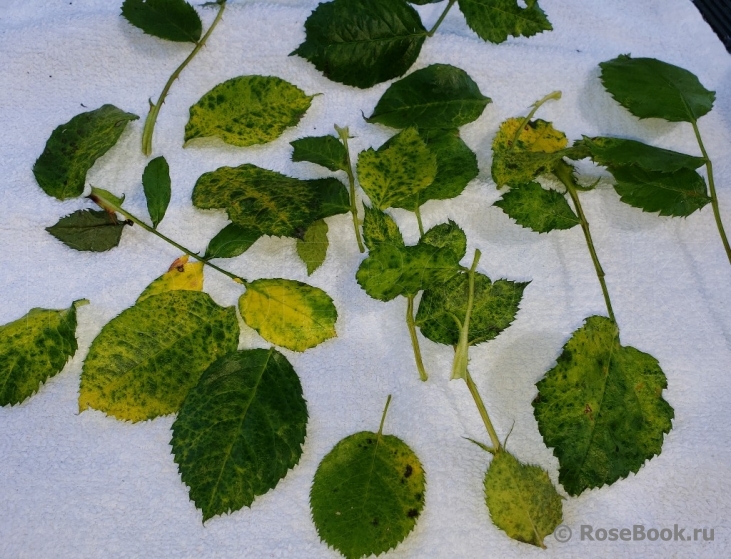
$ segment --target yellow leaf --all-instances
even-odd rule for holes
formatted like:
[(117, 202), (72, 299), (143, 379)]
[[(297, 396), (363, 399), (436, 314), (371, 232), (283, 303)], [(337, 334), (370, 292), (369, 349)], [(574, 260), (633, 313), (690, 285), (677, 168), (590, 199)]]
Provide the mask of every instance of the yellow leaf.
[(177, 290), (202, 291), (203, 285), (203, 263), (198, 261), (192, 263), (188, 263), (189, 257), (186, 255), (175, 260), (171, 265), (168, 271), (148, 285), (148, 286), (137, 299), (137, 303), (151, 296), (170, 291)]

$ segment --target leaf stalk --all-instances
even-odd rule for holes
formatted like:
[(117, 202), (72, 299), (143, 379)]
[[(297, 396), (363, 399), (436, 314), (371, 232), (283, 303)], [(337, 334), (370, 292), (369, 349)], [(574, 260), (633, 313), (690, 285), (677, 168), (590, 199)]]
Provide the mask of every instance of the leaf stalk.
[(502, 450), (502, 446), (487, 412), (485, 405), (473, 380), (468, 370), (464, 377), (466, 383), (480, 414), (493, 446), (492, 452), (496, 453)]
[[(461, 325), (459, 341), (455, 349), (455, 354), (451, 374), (451, 380), (463, 378), (467, 377), (467, 367), (469, 359), (468, 355), (469, 347), (469, 328), (474, 301), (475, 271), (481, 257), (481, 253), (478, 248), (474, 253), (473, 263), (467, 273), (468, 277), (468, 301), (464, 321)], [(455, 320), (459, 321), (455, 316)]]
[(426, 382), (428, 379), (428, 375), (424, 368), (414, 320), (414, 295), (410, 296), (407, 296), (407, 308), (406, 319), (410, 335), (416, 364), (421, 380)]
[(560, 100), (562, 96), (562, 92), (557, 90), (550, 93), (534, 103), (531, 110), (528, 115), (522, 118), (519, 125), (516, 130), (511, 142), (510, 147), (511, 151), (515, 147), (524, 127), (533, 117), (543, 104), (544, 104), (550, 100)]
[(345, 170), (349, 181), (350, 199), (350, 210), (352, 217), (355, 234), (359, 250), (362, 254), (366, 251), (361, 237), (358, 215), (355, 185), (355, 177), (353, 172), (348, 142), (349, 136), (349, 131), (348, 127), (341, 128), (337, 125), (334, 126), (345, 149), (348, 164)]
[(440, 16), (434, 25), (427, 33), (427, 37), (432, 37), (435, 33), (441, 24), (456, 1), (457, 0), (449, 0), (449, 1), (445, 9)]

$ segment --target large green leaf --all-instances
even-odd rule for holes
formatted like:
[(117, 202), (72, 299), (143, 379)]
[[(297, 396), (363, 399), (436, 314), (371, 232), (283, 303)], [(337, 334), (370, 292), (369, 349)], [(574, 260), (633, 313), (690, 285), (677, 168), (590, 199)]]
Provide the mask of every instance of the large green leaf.
[(674, 122), (694, 122), (711, 110), (715, 99), (715, 93), (704, 88), (696, 76), (685, 69), (651, 58), (632, 58), (627, 55), (621, 55), (615, 59), (601, 63), (601, 82), (614, 99), (636, 116), (640, 118), (660, 118)]
[(517, 0), (458, 0), (459, 7), (466, 19), (468, 26), (476, 32), (483, 40), (495, 43), (505, 42), (509, 36), (522, 36), (529, 37), (544, 31), (552, 30), (552, 27), (545, 14), (538, 4), (538, 0), (525, 0), (525, 8), (521, 7)]
[(200, 39), (202, 31), (202, 23), (197, 13), (193, 7), (183, 0), (125, 0), (122, 6), (122, 15), (133, 25), (141, 29), (146, 33), (167, 40), (181, 42), (190, 42), (195, 43)]
[(148, 211), (154, 228), (156, 228), (165, 215), (168, 206), (171, 198), (171, 182), (168, 163), (162, 155), (150, 161), (143, 172), (142, 181), (147, 204)]
[(599, 165), (608, 166), (620, 166), (635, 165), (645, 170), (669, 173), (684, 169), (694, 170), (706, 163), (704, 158), (685, 154), (648, 145), (638, 141), (628, 139), (607, 137), (598, 137), (590, 138), (585, 136), (582, 140), (575, 143), (575, 147), (587, 149), (593, 161)]
[(193, 139), (216, 137), (229, 144), (242, 147), (269, 142), (279, 137), (286, 128), (296, 125), (310, 106), (313, 96), (307, 96), (301, 89), (278, 77), (253, 75), (233, 78), (217, 85), (190, 108), (190, 117), (185, 129), (185, 146)]
[(366, 120), (371, 123), (378, 123), (397, 128), (416, 127), (422, 129), (444, 129), (457, 128), (475, 120), (480, 116), (491, 99), (481, 93), (478, 86), (464, 70), (447, 64), (434, 64), (417, 71), (392, 84), (379, 100), (371, 116)]
[(96, 252), (103, 252), (118, 246), (126, 222), (120, 222), (103, 210), (79, 210), (62, 218), (55, 224), (46, 229), (49, 233), (74, 250)]
[(418, 56), (427, 33), (417, 12), (403, 0), (335, 0), (319, 4), (305, 22), (306, 40), (292, 53), (307, 59), (328, 78), (334, 81), (362, 88), (367, 88), (401, 75), (409, 69)]
[(633, 472), (637, 472), (644, 462), (661, 452), (664, 434), (669, 432), (674, 414), (672, 407), (662, 398), (662, 392), (667, 386), (667, 380), (655, 358), (634, 348), (620, 345), (618, 327), (608, 317), (592, 316), (568, 341), (555, 365), (537, 385), (539, 393), (533, 403), (535, 416), (546, 445), (553, 448), (560, 465), (559, 480), (569, 494), (578, 495), (586, 489), (611, 484)]
[(190, 489), (190, 497), (202, 512), (204, 522), (215, 515), (236, 511), (245, 506), (250, 506), (256, 497), (272, 489), (299, 462), (305, 437), (308, 414), (299, 378), (287, 359), (274, 349), (252, 349), (228, 354), (215, 361), (203, 374), (195, 387), (190, 390), (172, 427), (172, 450), (183, 481)]
[(545, 537), (553, 532), (562, 520), (562, 498), (557, 492), (546, 471), (537, 466), (521, 464), (512, 454), (500, 449), (495, 455), (487, 471), (484, 482), (486, 502), (494, 524), (506, 532), (509, 537), (522, 542), (545, 548), (543, 541)]
[(205, 369), (220, 356), (235, 350), (238, 344), (239, 330), (234, 307), (221, 308), (206, 293), (186, 290), (173, 290), (145, 298), (107, 323), (92, 343), (83, 367), (79, 399), (79, 410), (93, 408), (120, 419), (136, 422), (177, 412), (190, 389), (194, 386)]
[(239, 299), (239, 309), (246, 324), (257, 331), (265, 340), (294, 351), (303, 351), (316, 346), (326, 340), (336, 336), (335, 323), (337, 319), (337, 311), (330, 296), (320, 289), (298, 281), (283, 279), (259, 279), (248, 284), (246, 291)]
[(290, 142), (294, 149), (292, 156), (292, 161), (296, 162), (305, 161), (314, 163), (323, 166), (332, 171), (347, 171), (350, 165), (344, 145), (336, 138), (330, 135), (315, 137), (306, 137)]
[(137, 115), (125, 112), (112, 105), (107, 104), (98, 109), (77, 115), (68, 122), (58, 127), (52, 132), (43, 152), (34, 165), (33, 172), (40, 187), (49, 195), (61, 200), (80, 196), (83, 192), (87, 173), (97, 159), (114, 146), (128, 123), (139, 118)]
[(310, 275), (318, 268), (322, 265), (325, 260), (329, 243), (328, 236), (328, 224), (323, 220), (319, 220), (310, 225), (302, 239), (297, 239), (296, 248), (298, 255), (306, 265), (308, 275)]
[(0, 405), (5, 406), (18, 404), (33, 395), (45, 381), (59, 373), (77, 350), (76, 329), (77, 324), (76, 309), (89, 301), (81, 300), (74, 302), (68, 309), (56, 310), (33, 308), (23, 317), (10, 323), (0, 326)]
[(363, 224), (363, 235), (366, 246), (369, 250), (373, 250), (379, 245), (383, 243), (387, 243), (402, 247), (404, 246), (403, 238), (397, 225), (391, 217), (378, 209), (364, 205), (365, 214)]
[(514, 186), (497, 201), (493, 205), (500, 208), (520, 225), (539, 233), (545, 233), (555, 229), (570, 229), (581, 222), (569, 205), (564, 195), (554, 190), (545, 189), (535, 182), (530, 182), (525, 184)]

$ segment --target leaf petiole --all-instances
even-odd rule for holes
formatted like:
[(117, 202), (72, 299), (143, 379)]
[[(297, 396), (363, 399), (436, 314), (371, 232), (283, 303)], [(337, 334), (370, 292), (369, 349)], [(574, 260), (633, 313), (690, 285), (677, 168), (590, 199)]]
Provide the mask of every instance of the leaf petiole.
[(353, 171), (348, 142), (349, 136), (349, 131), (348, 127), (340, 127), (336, 124), (334, 127), (345, 149), (347, 161), (347, 166), (345, 170), (349, 181), (351, 211), (354, 229), (360, 253), (365, 253), (365, 248), (362, 241), (360, 230), (360, 226), (358, 218), (357, 203), (355, 191), (355, 179)]
[(490, 419), (483, 401), (475, 384), (471, 376), (468, 371), (465, 371), (465, 376), (463, 377), (474, 400), (490, 438), (493, 445), (492, 453), (498, 453), (502, 448), (500, 441)]
[(414, 210), (415, 215), (417, 220), (420, 236), (421, 237), (423, 237), (425, 233), (420, 210), (420, 206), (418, 205), (417, 205)]
[(562, 96), (562, 92), (557, 90), (550, 93), (534, 103), (531, 110), (528, 115), (521, 119), (520, 125), (517, 128), (510, 144), (511, 151), (516, 145), (520, 135), (522, 132), (526, 124), (530, 121), (541, 106), (550, 100), (560, 100)]
[(410, 335), (416, 363), (419, 374), (422, 381), (428, 381), (428, 375), (425, 370), (422, 359), (414, 319), (414, 296), (412, 295), (407, 297), (407, 310), (406, 319)]
[(427, 33), (427, 37), (432, 37), (435, 33), (456, 1), (457, 0), (449, 0), (449, 1), (445, 9), (440, 16), (434, 25)]
[[(469, 342), (469, 328), (472, 311), (474, 303), (475, 270), (479, 262), (482, 253), (477, 249), (474, 254), (473, 263), (467, 273), (468, 277), (468, 299), (464, 322), (461, 324), (459, 341), (455, 349), (455, 355), (452, 368), (451, 379), (466, 378), (467, 373)], [(455, 315), (454, 318), (459, 325), (459, 321)]]
[(382, 434), (383, 428), (389, 407), (392, 398), (391, 394), (389, 394), (383, 411), (382, 413), (382, 417), (380, 423), (378, 432), (379, 438)]

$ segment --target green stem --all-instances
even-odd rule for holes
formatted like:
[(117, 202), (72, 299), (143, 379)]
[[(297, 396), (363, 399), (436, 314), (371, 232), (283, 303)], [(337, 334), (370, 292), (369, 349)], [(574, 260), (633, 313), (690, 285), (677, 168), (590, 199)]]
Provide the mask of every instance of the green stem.
[[(451, 374), (451, 379), (466, 378), (467, 372), (469, 344), (469, 328), (474, 301), (475, 271), (481, 256), (480, 250), (475, 250), (472, 266), (467, 272), (468, 278), (468, 298), (464, 321), (460, 326), (460, 335), (458, 343), (455, 349), (455, 354)], [(454, 317), (458, 324), (460, 319)]]
[(414, 211), (417, 220), (420, 236), (421, 237), (423, 237), (425, 233), (424, 230), (421, 213), (420, 210), (420, 206), (417, 205)]
[(495, 452), (501, 450), (502, 446), (491, 422), (484, 403), (472, 378), (468, 370), (464, 377), (466, 383), (480, 414), (492, 443)]
[(366, 251), (362, 241), (358, 216), (357, 204), (355, 188), (355, 177), (353, 172), (348, 142), (349, 135), (349, 131), (348, 127), (341, 128), (335, 124), (336, 130), (346, 151), (346, 156), (348, 164), (345, 170), (348, 178), (350, 190), (350, 209), (352, 216), (354, 230), (359, 250), (362, 254)]
[(717, 227), (726, 253), (731, 264), (731, 246), (725, 232), (721, 219), (720, 210), (715, 186), (712, 163), (703, 144), (699, 129), (696, 121), (691, 121), (701, 151), (705, 161), (707, 171), (711, 202)]
[(407, 296), (407, 310), (406, 319), (410, 335), (416, 363), (419, 374), (422, 381), (427, 381), (428, 377), (423, 364), (414, 321), (414, 296)]
[(533, 117), (539, 108), (549, 100), (557, 100), (561, 99), (562, 93), (561, 91), (554, 91), (537, 101), (532, 105), (532, 109), (526, 117), (522, 118), (520, 124), (517, 128), (510, 144), (510, 149), (513, 149), (516, 144), (519, 137), (522, 132), (524, 127)]
[(156, 104), (150, 104), (150, 110), (145, 121), (142, 137), (142, 151), (145, 156), (149, 156), (152, 152), (152, 140), (155, 126), (158, 114), (173, 83), (185, 68), (196, 55), (205, 45), (207, 40), (217, 25), (221, 18), (225, 8), (226, 0), (222, 0), (219, 4), (220, 8), (213, 22), (207, 31), (203, 36), (195, 45), (194, 49), (172, 74), (165, 85)]
[(432, 29), (427, 32), (427, 37), (432, 37), (445, 18), (447, 14), (456, 1), (457, 0), (449, 0), (449, 1), (445, 9), (440, 16), (432, 28)]
[(383, 428), (389, 407), (392, 397), (389, 393), (383, 412), (382, 413), (382, 417), (380, 422), (378, 434), (380, 436), (382, 433)]

